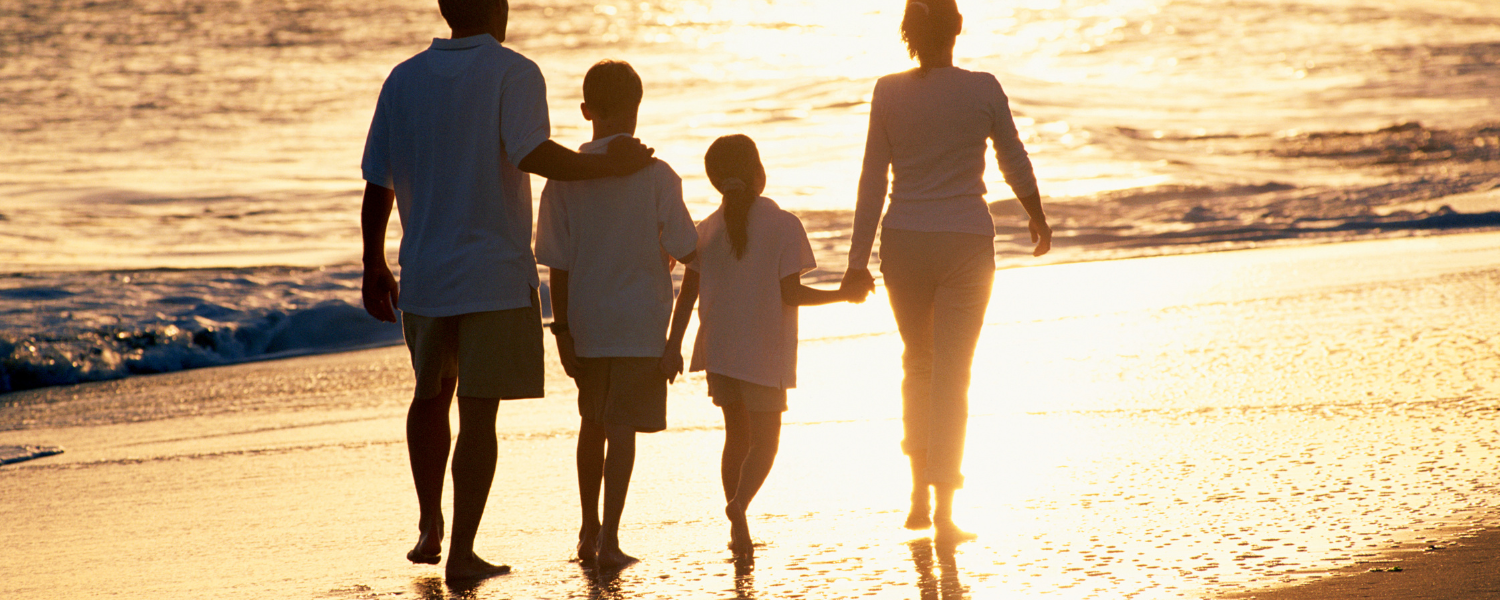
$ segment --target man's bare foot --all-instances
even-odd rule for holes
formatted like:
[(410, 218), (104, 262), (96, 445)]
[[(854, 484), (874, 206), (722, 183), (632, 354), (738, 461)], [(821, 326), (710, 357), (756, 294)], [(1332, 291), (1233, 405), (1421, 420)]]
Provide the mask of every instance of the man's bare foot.
[(492, 577), (509, 574), (512, 569), (507, 565), (498, 565), (490, 563), (470, 552), (466, 557), (450, 556), (445, 568), (446, 579), (450, 582), (459, 581), (475, 581)]
[(951, 520), (947, 519), (943, 519), (938, 521), (935, 526), (934, 542), (938, 544), (955, 545), (960, 543), (977, 539), (978, 535), (961, 529)]
[(441, 560), (442, 541), (444, 534), (444, 525), (442, 517), (439, 515), (427, 522), (419, 521), (419, 538), (415, 546), (406, 556), (410, 562), (420, 564), (438, 564)]
[(744, 508), (736, 502), (729, 502), (725, 508), (725, 512), (731, 524), (731, 540), (728, 548), (737, 556), (751, 556), (754, 552), (753, 541), (748, 526), (748, 519)]
[(596, 553), (596, 563), (599, 568), (612, 571), (625, 568), (639, 561), (635, 558), (623, 552), (617, 543), (601, 543)]
[(587, 528), (580, 531), (578, 544), (576, 549), (577, 559), (580, 563), (587, 564), (591, 564), (597, 559), (598, 530), (591, 531)]

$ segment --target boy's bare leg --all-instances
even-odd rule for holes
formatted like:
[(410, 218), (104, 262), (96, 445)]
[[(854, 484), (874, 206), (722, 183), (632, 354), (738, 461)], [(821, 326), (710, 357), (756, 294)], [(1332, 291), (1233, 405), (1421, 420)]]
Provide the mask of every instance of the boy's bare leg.
[[(768, 477), (779, 449), (779, 438), (781, 427), (781, 413), (776, 411), (747, 411), (738, 405), (736, 418), (742, 418), (748, 429), (749, 447), (739, 473), (734, 495), (726, 504), (725, 512), (731, 523), (731, 550), (737, 554), (753, 554), (753, 543), (748, 526), (747, 509)], [(730, 408), (726, 408), (726, 424), (730, 419)]]
[(929, 499), (929, 485), (926, 480), (926, 464), (927, 456), (925, 450), (915, 450), (909, 454), (912, 481), (911, 504), (905, 527), (912, 530), (922, 530), (932, 527), (931, 507)]
[(976, 539), (978, 535), (961, 529), (954, 523), (952, 516), (952, 505), (956, 487), (950, 484), (937, 483), (933, 485), (936, 501), (933, 517), (935, 532), (934, 541), (941, 544), (953, 544)]
[(444, 524), (441, 508), (441, 500), (451, 441), (449, 412), (457, 379), (447, 379), (442, 382), (442, 388), (438, 396), (425, 399), (414, 399), (409, 408), (406, 429), (410, 463), (419, 503), (419, 540), (406, 557), (414, 563), (436, 564), (440, 561)]
[(452, 472), (454, 481), (454, 526), (445, 571), (448, 580), (473, 580), (505, 574), (511, 570), (508, 566), (491, 564), (477, 556), (472, 549), (494, 477), (497, 457), (497, 443), (495, 429), (498, 399), (459, 397), (460, 429), (454, 451)]
[(608, 424), (601, 426), (606, 430), (607, 444), (604, 465), (604, 509), (596, 556), (599, 567), (610, 569), (622, 568), (636, 562), (636, 558), (628, 555), (621, 550), (618, 537), (620, 523), (628, 491), (635, 455), (635, 431), (631, 426)]
[(576, 554), (581, 562), (590, 563), (595, 560), (600, 528), (599, 505), (601, 487), (604, 474), (607, 433), (604, 426), (582, 418), (576, 454), (576, 461), (582, 513), (582, 522)]

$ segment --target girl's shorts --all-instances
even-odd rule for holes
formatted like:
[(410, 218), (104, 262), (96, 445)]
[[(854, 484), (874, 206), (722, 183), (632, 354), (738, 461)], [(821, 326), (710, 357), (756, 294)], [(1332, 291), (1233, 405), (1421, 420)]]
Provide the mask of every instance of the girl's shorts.
[(786, 389), (761, 385), (710, 372), (707, 376), (708, 392), (716, 406), (725, 407), (743, 405), (748, 412), (784, 412), (788, 409)]

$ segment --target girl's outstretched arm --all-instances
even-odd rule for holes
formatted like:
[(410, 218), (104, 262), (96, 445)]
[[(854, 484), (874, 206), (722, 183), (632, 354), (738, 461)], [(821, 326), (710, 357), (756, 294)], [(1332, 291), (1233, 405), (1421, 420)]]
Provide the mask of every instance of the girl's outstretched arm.
[(672, 317), (668, 341), (659, 365), (661, 371), (671, 382), (675, 382), (675, 377), (684, 371), (681, 347), (687, 326), (699, 294), (699, 273), (689, 267), (685, 272)]
[(846, 278), (838, 290), (825, 290), (808, 287), (800, 282), (800, 274), (792, 274), (781, 279), (780, 283), (782, 302), (790, 306), (807, 306), (820, 305), (844, 301), (858, 303), (863, 302), (870, 291), (868, 287), (851, 279)]

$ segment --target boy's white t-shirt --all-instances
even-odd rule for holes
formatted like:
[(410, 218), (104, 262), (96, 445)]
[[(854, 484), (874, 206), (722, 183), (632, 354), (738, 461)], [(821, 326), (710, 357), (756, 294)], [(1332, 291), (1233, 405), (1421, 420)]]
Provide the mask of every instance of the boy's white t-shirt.
[[(539, 263), (569, 272), (568, 315), (578, 357), (661, 357), (674, 299), (672, 279), (663, 251), (680, 260), (695, 250), (698, 236), (683, 200), (680, 177), (664, 162), (660, 160), (629, 176), (577, 181), (549, 181), (543, 189), (538, 215), (535, 253)], [(613, 136), (583, 144), (581, 153), (604, 153)]]
[(743, 258), (735, 259), (725, 227), (722, 206), (698, 225), (698, 259), (687, 266), (700, 274), (699, 327), (689, 371), (706, 371), (761, 385), (785, 389), (796, 387), (798, 309), (782, 302), (780, 282), (786, 275), (801, 275), (817, 266), (807, 235), (798, 217), (779, 208), (774, 201), (760, 196), (751, 206), (748, 217), (748, 241)]
[(458, 39), (434, 39), (430, 48), (397, 66), (385, 81), (367, 138), (362, 165), (364, 180), (394, 191), (403, 231), (400, 248), (400, 309), (431, 317), (529, 307), (538, 279), (530, 242), (532, 205), (529, 177), (514, 166), (550, 137), (544, 79), (536, 64), (485, 34)]

